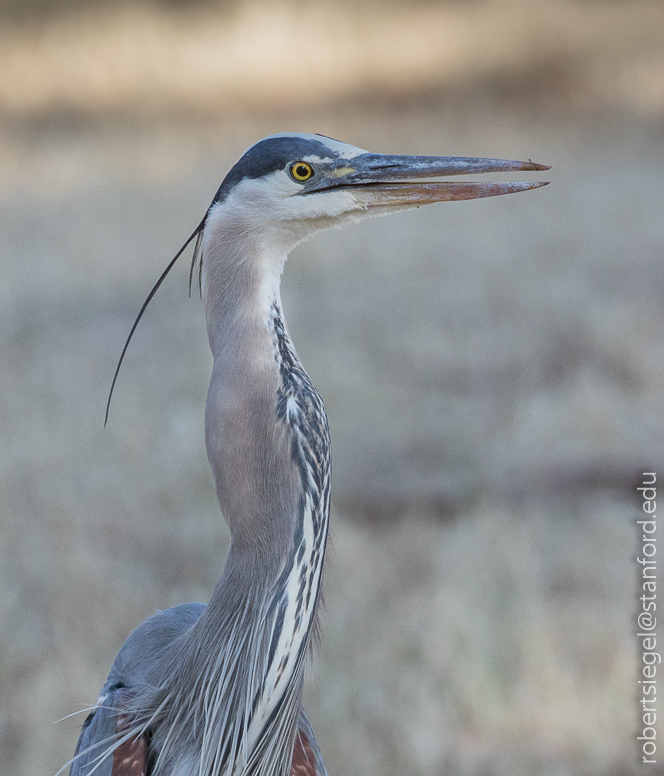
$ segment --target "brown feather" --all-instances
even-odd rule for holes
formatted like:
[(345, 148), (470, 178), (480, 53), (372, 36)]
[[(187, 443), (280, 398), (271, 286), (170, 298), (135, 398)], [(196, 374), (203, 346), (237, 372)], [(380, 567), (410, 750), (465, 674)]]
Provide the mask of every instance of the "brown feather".
[[(121, 744), (114, 752), (111, 776), (147, 776), (147, 767), (148, 759), (147, 740), (143, 735), (138, 737), (129, 739)], [(125, 716), (118, 717), (117, 732), (121, 734), (123, 725), (125, 721)]]
[(316, 759), (307, 736), (302, 730), (299, 730), (296, 738), (291, 767), (291, 776), (320, 776), (316, 766)]

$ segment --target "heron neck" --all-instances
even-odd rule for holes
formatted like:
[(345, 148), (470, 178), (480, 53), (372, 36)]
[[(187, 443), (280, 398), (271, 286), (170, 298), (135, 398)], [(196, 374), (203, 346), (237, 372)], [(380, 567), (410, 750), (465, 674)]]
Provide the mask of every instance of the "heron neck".
[[(281, 313), (279, 278), (285, 258), (263, 253), (239, 239), (230, 239), (218, 222), (203, 244), (203, 290), (208, 331), (214, 362), (206, 406), (206, 446), (222, 511), (231, 531), (231, 546), (224, 570), (209, 604), (197, 624), (185, 637), (188, 659), (167, 672), (168, 715), (186, 707), (187, 670), (198, 676), (195, 686), (203, 688), (193, 703), (196, 709), (190, 729), (174, 724), (163, 729), (199, 739), (199, 766), (185, 772), (242, 773), (250, 760), (252, 773), (289, 774), (301, 699), (304, 664), (320, 596), (329, 514), (329, 435), (323, 403), (294, 353)], [(162, 744), (161, 760), (174, 766), (165, 772), (180, 773), (176, 742), (167, 739)], [(231, 742), (226, 750), (220, 742)]]
[[(288, 335), (281, 311), (279, 281), (285, 258), (252, 248), (240, 256), (208, 249), (204, 262), (203, 288), (208, 331), (214, 362), (206, 406), (206, 446), (221, 509), (231, 531), (231, 546), (223, 575), (201, 622), (201, 631), (219, 634), (218, 649), (227, 655), (235, 642), (227, 642), (224, 633), (241, 633), (257, 659), (236, 677), (239, 696), (250, 702), (251, 711), (242, 712), (251, 722), (245, 736), (250, 748), (267, 735), (276, 751), (291, 752), (300, 702), (305, 657), (317, 611), (328, 530), (329, 508), (329, 433), (323, 403), (299, 361)], [(276, 705), (281, 703), (290, 722), (280, 733), (269, 734)], [(223, 240), (220, 246), (239, 242)]]
[[(260, 569), (259, 585), (282, 572), (291, 555), (300, 506), (309, 486), (303, 479), (295, 437), (315, 447), (328, 447), (327, 426), (321, 401), (299, 361), (288, 336), (281, 310), (280, 279), (286, 257), (250, 239), (237, 223), (218, 220), (203, 247), (203, 290), (209, 340), (214, 360), (206, 407), (205, 422), (207, 451), (221, 509), (232, 533), (230, 561)], [(320, 405), (321, 423), (302, 423), (305, 416), (294, 411), (312, 402)], [(323, 479), (323, 471), (315, 473), (317, 481)], [(328, 466), (322, 458), (318, 465)], [(289, 402), (290, 415), (284, 410)]]

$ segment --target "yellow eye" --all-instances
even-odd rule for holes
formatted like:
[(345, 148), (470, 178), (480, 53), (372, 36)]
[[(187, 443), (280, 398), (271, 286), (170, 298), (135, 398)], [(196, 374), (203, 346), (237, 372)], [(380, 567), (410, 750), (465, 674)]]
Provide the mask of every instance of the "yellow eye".
[(313, 167), (304, 161), (297, 161), (290, 165), (289, 170), (291, 177), (298, 182), (304, 182), (312, 177), (314, 173)]

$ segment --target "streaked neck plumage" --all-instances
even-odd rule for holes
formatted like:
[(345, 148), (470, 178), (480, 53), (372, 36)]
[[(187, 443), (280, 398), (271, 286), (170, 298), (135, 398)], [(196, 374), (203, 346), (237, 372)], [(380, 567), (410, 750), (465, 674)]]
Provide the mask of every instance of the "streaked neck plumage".
[[(185, 670), (199, 674), (207, 692), (198, 692), (190, 700), (200, 708), (190, 724), (190, 734), (201, 738), (201, 763), (168, 762), (168, 742), (164, 741), (164, 771), (196, 766), (201, 773), (283, 775), (290, 774), (290, 762), (301, 702), (304, 661), (314, 625), (321, 584), (329, 515), (329, 435), (323, 403), (297, 358), (287, 333), (281, 311), (279, 284), (288, 249), (276, 250), (274, 235), (261, 244), (261, 235), (252, 235), (241, 218), (228, 217), (222, 206), (210, 211), (202, 245), (202, 285), (209, 339), (214, 359), (205, 417), (207, 451), (222, 512), (231, 529), (231, 544), (225, 568), (206, 611), (187, 637), (185, 647), (191, 658)], [(172, 717), (162, 729), (174, 729)]]
[(283, 379), (279, 336), (291, 347), (281, 323), (280, 277), (287, 256), (260, 240), (261, 234), (248, 233), (242, 219), (227, 215), (222, 206), (210, 212), (203, 243), (202, 286), (209, 340), (214, 360), (205, 413), (206, 446), (221, 508), (232, 534), (232, 556), (248, 554), (270, 564), (283, 562), (283, 554), (291, 543), (289, 533), (301, 486), (291, 455), (289, 427), (277, 418), (277, 402)]

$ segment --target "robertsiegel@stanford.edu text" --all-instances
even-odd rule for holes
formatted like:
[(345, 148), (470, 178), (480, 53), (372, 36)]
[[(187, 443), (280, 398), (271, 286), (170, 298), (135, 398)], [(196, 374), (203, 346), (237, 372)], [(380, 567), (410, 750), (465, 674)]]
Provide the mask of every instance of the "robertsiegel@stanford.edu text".
[(639, 718), (637, 739), (643, 763), (656, 764), (657, 736), (656, 726), (657, 712), (657, 671), (661, 661), (661, 654), (657, 651), (656, 616), (657, 565), (656, 560), (656, 472), (643, 473), (642, 486), (637, 489), (643, 499), (642, 508), (647, 517), (637, 520), (641, 535), (639, 552), (636, 559), (641, 568), (640, 575), (639, 598), (640, 604), (637, 615), (637, 638), (639, 642), (641, 659), (639, 685)]

